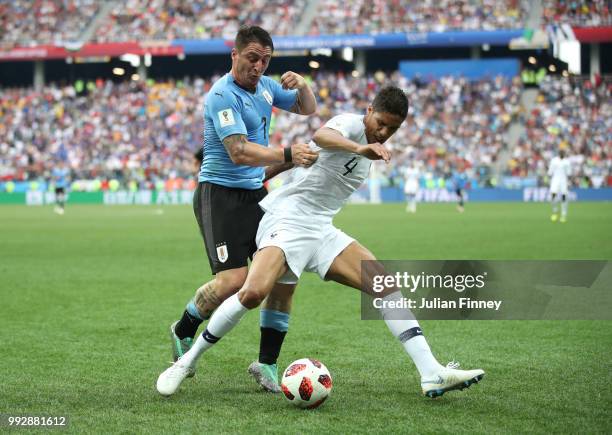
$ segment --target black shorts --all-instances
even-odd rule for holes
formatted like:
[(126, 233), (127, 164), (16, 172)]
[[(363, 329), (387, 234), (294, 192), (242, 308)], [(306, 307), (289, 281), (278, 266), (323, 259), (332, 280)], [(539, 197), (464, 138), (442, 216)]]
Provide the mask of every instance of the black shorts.
[(258, 203), (268, 194), (264, 187), (254, 190), (231, 188), (207, 182), (198, 183), (194, 196), (193, 206), (195, 215), (203, 238), (211, 269), (214, 274), (226, 270), (248, 266), (248, 260), (257, 249), (255, 239), (260, 221), (264, 214)]
[(65, 190), (64, 187), (56, 187), (55, 189), (55, 193), (56, 195), (65, 194)]

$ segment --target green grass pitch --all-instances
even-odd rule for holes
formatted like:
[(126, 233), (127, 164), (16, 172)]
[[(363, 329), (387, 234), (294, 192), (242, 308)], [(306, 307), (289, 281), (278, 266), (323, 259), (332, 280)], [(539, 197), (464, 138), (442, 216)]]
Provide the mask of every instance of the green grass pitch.
[[(422, 328), (440, 362), (456, 359), (467, 368), (482, 367), (487, 372), (483, 382), (462, 392), (451, 392), (434, 401), (421, 395), (417, 370), (381, 322), (360, 320), (358, 292), (335, 284), (322, 282), (314, 275), (306, 274), (297, 290), (289, 332), (279, 363), (282, 368), (295, 359), (308, 356), (321, 359), (331, 371), (335, 382), (331, 398), (319, 410), (305, 411), (294, 408), (280, 396), (260, 392), (245, 370), (258, 352), (258, 313), (252, 313), (200, 361), (196, 378), (186, 380), (177, 396), (162, 399), (154, 389), (155, 380), (171, 359), (167, 331), (197, 287), (211, 276), (195, 221), (190, 207), (134, 207), (68, 206), (65, 216), (54, 215), (51, 207), (0, 206), (0, 341), (1, 345), (0, 414), (69, 415), (69, 431), (77, 433), (204, 433), (268, 432), (283, 433), (439, 433), (612, 432), (612, 321), (425, 321)], [(336, 225), (368, 246), (380, 259), (612, 259), (612, 203), (571, 203), (568, 224), (550, 223), (548, 204), (468, 204), (466, 213), (459, 215), (451, 204), (420, 205), (417, 215), (407, 215), (402, 204), (374, 206), (347, 206), (336, 219)]]

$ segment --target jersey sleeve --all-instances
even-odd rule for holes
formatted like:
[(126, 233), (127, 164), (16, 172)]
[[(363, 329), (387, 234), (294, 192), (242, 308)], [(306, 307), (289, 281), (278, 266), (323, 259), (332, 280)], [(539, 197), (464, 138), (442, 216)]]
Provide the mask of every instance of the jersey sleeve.
[(352, 116), (347, 114), (342, 114), (344, 115), (339, 115), (332, 118), (324, 125), (324, 127), (333, 129), (341, 133), (345, 137), (351, 140), (355, 140), (359, 136), (363, 129), (361, 121), (361, 117)]
[(283, 89), (279, 83), (272, 79), (269, 80), (269, 81), (273, 97), (273, 106), (277, 107), (283, 110), (289, 111), (293, 107), (296, 102), (297, 98), (297, 90), (289, 90)]
[(238, 134), (247, 134), (247, 130), (241, 115), (241, 106), (235, 95), (227, 90), (220, 93), (216, 92), (209, 93), (206, 102), (208, 112), (220, 141), (231, 135)]

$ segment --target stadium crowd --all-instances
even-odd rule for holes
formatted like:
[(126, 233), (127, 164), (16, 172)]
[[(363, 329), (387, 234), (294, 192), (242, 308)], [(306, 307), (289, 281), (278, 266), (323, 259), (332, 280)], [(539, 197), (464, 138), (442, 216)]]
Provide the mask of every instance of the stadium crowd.
[(240, 25), (245, 24), (262, 26), (277, 35), (285, 35), (293, 32), (302, 15), (307, 0), (254, 0), (247, 2), (240, 0), (230, 0), (222, 2), (215, 0), (128, 0), (117, 5), (97, 30), (94, 40), (98, 42), (116, 42), (132, 40), (159, 40), (224, 38), (233, 39)]
[[(30, 89), (7, 89), (0, 92), (0, 179), (27, 180), (46, 178), (58, 159), (67, 161), (75, 179), (117, 179), (125, 183), (135, 181), (141, 186), (149, 186), (159, 180), (180, 178), (186, 180), (194, 178), (193, 152), (201, 146), (202, 124), (201, 111), (207, 90), (218, 77), (160, 83), (114, 82), (100, 80), (87, 86), (46, 86), (41, 93)], [(271, 126), (271, 146), (282, 146), (310, 140), (312, 133), (328, 119), (341, 112), (363, 113), (382, 84), (392, 82), (406, 89), (411, 103), (408, 122), (389, 143), (394, 153), (393, 165), (385, 166), (382, 176), (387, 184), (399, 183), (403, 168), (412, 158), (424, 162), (425, 176), (444, 179), (457, 167), (465, 168), (474, 185), (488, 186), (492, 166), (500, 149), (505, 145), (503, 135), (518, 110), (519, 83), (499, 78), (471, 83), (463, 79), (450, 77), (428, 83), (404, 78), (399, 72), (388, 74), (381, 72), (363, 77), (354, 77), (350, 74), (319, 72), (313, 80), (313, 88), (319, 100), (318, 115), (306, 118), (280, 111), (275, 113)]]
[(343, 34), (347, 33), (370, 34), (393, 32), (439, 32), (457, 30), (491, 30), (522, 27), (527, 2), (518, 0), (428, 0), (416, 2), (408, 0), (358, 0), (347, 2), (339, 2), (332, 0), (320, 0), (318, 8), (319, 12), (311, 24), (310, 34)]
[(193, 153), (201, 144), (202, 131), (201, 110), (206, 81), (198, 79), (193, 81), (143, 84), (132, 82), (116, 83), (100, 80), (78, 92), (75, 86), (47, 86), (40, 93), (30, 89), (4, 89), (0, 95), (0, 178), (18, 180), (48, 179), (50, 171), (60, 160), (67, 161), (73, 179), (117, 179), (124, 183), (135, 181), (142, 186), (164, 179), (182, 177), (193, 178)]
[(0, 0), (0, 49), (7, 50), (16, 47), (24, 47), (55, 43), (60, 44), (64, 42), (76, 41), (83, 30), (99, 10), (99, 2), (95, 0)]
[(574, 185), (584, 187), (612, 186), (612, 78), (602, 79), (598, 78), (593, 81), (586, 79), (549, 76), (541, 84), (536, 106), (526, 119), (526, 133), (513, 152), (505, 174), (520, 177), (537, 177), (540, 185), (547, 185), (548, 181), (547, 171), (550, 160), (561, 149), (565, 149), (572, 164), (572, 179)]
[(543, 0), (543, 22), (546, 24), (569, 24), (575, 26), (583, 27), (612, 26), (611, 4), (609, 0)]
[[(303, 17), (308, 0), (254, 0), (247, 2), (236, 0), (128, 0), (117, 3), (110, 13), (98, 26), (91, 42), (119, 42), (131, 40), (151, 40), (233, 38), (240, 24), (255, 24), (271, 30), (274, 35), (291, 35)], [(522, 28), (531, 4), (526, 0), (426, 0), (418, 2), (406, 0), (355, 0), (348, 2), (338, 2), (334, 0), (320, 0), (308, 33), (312, 35), (353, 33), (362, 34), (373, 34), (389, 32), (430, 32), (509, 29)], [(28, 46), (75, 41), (100, 9), (101, 2), (93, 0), (0, 0), (0, 48), (9, 49), (18, 46)], [(565, 23), (581, 26), (612, 26), (609, 0), (543, 0), (543, 20), (544, 24)]]

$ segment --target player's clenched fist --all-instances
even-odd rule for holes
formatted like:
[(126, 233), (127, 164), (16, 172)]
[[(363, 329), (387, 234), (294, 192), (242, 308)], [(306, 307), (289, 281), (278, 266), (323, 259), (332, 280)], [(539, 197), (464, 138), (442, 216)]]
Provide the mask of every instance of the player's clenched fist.
[(291, 146), (292, 161), (295, 165), (303, 167), (309, 167), (317, 161), (318, 157), (318, 152), (312, 151), (308, 144), (295, 144)]
[(289, 90), (297, 89), (301, 89), (306, 86), (306, 82), (304, 78), (300, 75), (292, 71), (288, 71), (281, 76), (281, 82), (283, 89), (291, 89)]
[(357, 153), (371, 160), (384, 160), (385, 162), (389, 162), (391, 157), (389, 150), (379, 143), (374, 143), (358, 146)]

